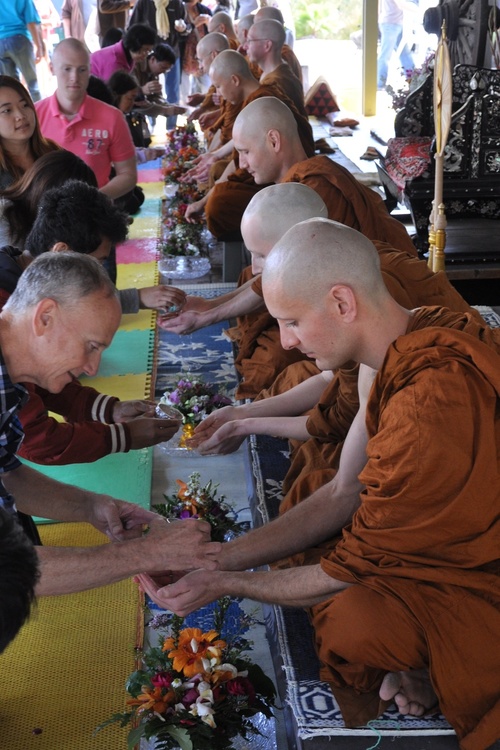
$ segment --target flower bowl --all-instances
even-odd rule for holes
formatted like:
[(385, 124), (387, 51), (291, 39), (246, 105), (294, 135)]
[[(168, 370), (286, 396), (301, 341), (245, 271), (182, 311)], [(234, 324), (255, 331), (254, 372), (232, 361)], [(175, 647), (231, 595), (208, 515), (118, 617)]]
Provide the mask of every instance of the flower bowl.
[(195, 256), (173, 256), (167, 255), (157, 263), (160, 274), (171, 279), (192, 279), (200, 277), (204, 275), (210, 271), (211, 265), (209, 259), (205, 257)]

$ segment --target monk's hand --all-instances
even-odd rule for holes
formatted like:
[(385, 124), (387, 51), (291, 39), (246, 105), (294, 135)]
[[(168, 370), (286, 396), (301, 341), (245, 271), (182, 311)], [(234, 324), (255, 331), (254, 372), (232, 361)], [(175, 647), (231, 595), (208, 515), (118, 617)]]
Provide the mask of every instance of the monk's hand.
[(158, 515), (157, 519), (150, 523), (148, 532), (144, 540), (147, 547), (147, 562), (144, 569), (187, 570), (202, 568), (213, 571), (218, 568), (218, 559), (221, 553), (222, 543), (211, 541), (211, 525), (201, 520), (190, 519), (168, 522)]
[(221, 426), (229, 422), (243, 418), (243, 414), (241, 414), (241, 407), (227, 406), (214, 411), (198, 424), (195, 430), (194, 435), (202, 441), (209, 439)]
[(183, 617), (219, 598), (225, 594), (225, 575), (224, 571), (209, 572), (205, 570), (196, 570), (189, 573), (176, 582), (161, 587), (149, 574), (140, 574), (134, 578), (140, 586), (158, 606), (173, 612), (179, 616)]
[(197, 223), (199, 216), (203, 214), (207, 200), (205, 196), (199, 200), (192, 203), (188, 205), (185, 214), (185, 220), (190, 223)]
[(203, 326), (200, 322), (198, 313), (189, 311), (174, 315), (160, 316), (157, 321), (158, 326), (164, 330), (181, 335), (188, 334)]
[(205, 312), (211, 308), (210, 302), (202, 297), (198, 297), (194, 295), (187, 295), (185, 304), (183, 308), (183, 312)]
[(217, 454), (224, 455), (237, 451), (248, 433), (244, 430), (245, 420), (238, 420), (224, 424), (205, 440), (202, 434), (196, 434), (186, 442), (190, 448), (195, 448), (201, 455), (210, 455)]
[(139, 296), (141, 308), (162, 310), (163, 312), (176, 313), (183, 308), (186, 299), (186, 295), (184, 291), (175, 287), (166, 285), (156, 285), (158, 286), (143, 288), (139, 289)]
[(216, 122), (220, 115), (220, 110), (216, 110), (212, 111), (206, 112), (199, 116), (199, 122), (201, 129), (205, 130), (212, 126)]

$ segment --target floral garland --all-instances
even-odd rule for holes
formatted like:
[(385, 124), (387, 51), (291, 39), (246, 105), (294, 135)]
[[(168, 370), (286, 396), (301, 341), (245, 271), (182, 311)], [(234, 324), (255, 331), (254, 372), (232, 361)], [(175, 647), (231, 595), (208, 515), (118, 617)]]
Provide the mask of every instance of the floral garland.
[(192, 518), (200, 518), (210, 523), (212, 530), (212, 540), (221, 542), (228, 541), (241, 533), (246, 527), (245, 523), (237, 522), (234, 508), (227, 502), (224, 495), (217, 497), (217, 491), (218, 485), (214, 485), (212, 479), (203, 487), (200, 482), (200, 475), (197, 471), (190, 474), (187, 482), (177, 479), (179, 490), (176, 495), (164, 495), (166, 502), (154, 506), (155, 511), (169, 520)]
[(221, 638), (227, 613), (234, 603), (228, 596), (218, 600), (212, 615), (212, 627), (204, 631), (198, 627), (183, 627), (184, 619), (168, 614), (157, 615), (150, 623), (150, 627), (159, 631), (159, 646), (139, 652), (142, 668), (131, 674), (126, 683), (128, 710), (114, 715), (100, 726), (99, 730), (117, 721), (122, 726), (133, 724), (128, 736), (128, 749), (132, 750), (143, 737), (148, 740), (154, 737), (156, 750), (208, 750), (230, 750), (233, 738), (237, 736), (247, 737), (258, 731), (251, 722), (252, 717), (263, 714), (270, 719), (273, 715), (275, 692), (274, 685), (260, 667), (242, 653), (251, 649), (251, 643), (242, 635), (256, 620), (241, 610), (240, 627), (231, 635)]
[(170, 391), (165, 391), (159, 403), (167, 403), (177, 408), (183, 415), (183, 424), (196, 425), (216, 409), (232, 404), (232, 399), (227, 396), (213, 383), (205, 383), (201, 377), (196, 375), (187, 374), (179, 379), (175, 387)]

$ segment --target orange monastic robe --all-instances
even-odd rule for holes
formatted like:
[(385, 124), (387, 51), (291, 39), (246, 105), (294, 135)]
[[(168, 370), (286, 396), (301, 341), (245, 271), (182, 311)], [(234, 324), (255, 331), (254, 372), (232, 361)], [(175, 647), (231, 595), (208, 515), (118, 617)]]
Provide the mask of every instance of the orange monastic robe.
[(260, 78), (260, 83), (263, 85), (276, 87), (286, 98), (292, 101), (300, 114), (307, 118), (304, 102), (304, 93), (301, 81), (297, 77), (287, 63), (282, 63), (270, 73)]
[(300, 63), (295, 53), (292, 48), (288, 45), (284, 43), (282, 50), (282, 57), (285, 63), (287, 63), (290, 68), (294, 74), (302, 84), (303, 83), (302, 68)]
[(371, 240), (377, 240), (388, 243), (399, 250), (404, 250), (416, 256), (417, 251), (404, 226), (396, 219), (389, 214), (383, 201), (379, 194), (363, 185), (346, 169), (326, 155), (319, 155), (300, 162), (289, 169), (281, 182), (296, 182), (304, 184), (315, 190), (320, 195), (327, 207), (330, 219), (347, 225), (359, 231)]
[[(359, 407), (357, 384), (357, 368), (341, 368), (323, 393), (318, 404), (311, 410), (307, 425), (311, 438), (300, 444), (293, 445), (291, 465), (283, 484), (283, 500), (279, 511), (284, 512), (330, 481), (336, 474), (344, 439)], [(485, 325), (480, 316), (461, 296), (451, 284), (444, 272), (435, 273), (429, 270), (426, 262), (394, 250), (385, 244), (375, 242), (379, 254), (383, 278), (392, 297), (407, 310), (425, 305), (446, 307), (456, 312), (467, 312), (478, 322)], [(307, 362), (307, 368), (296, 365), (283, 375), (282, 390), (286, 390), (314, 374), (311, 363)], [(493, 336), (500, 348), (500, 331), (494, 330)]]
[(361, 725), (381, 714), (378, 692), (382, 678), (389, 671), (428, 669), (441, 711), (456, 731), (462, 750), (483, 750), (500, 737), (500, 557), (500, 464), (500, 356), (491, 341), (492, 331), (467, 316), (437, 308), (417, 310), (406, 334), (391, 344), (371, 391), (367, 411), (367, 464), (359, 476), (366, 489), (361, 494), (361, 505), (335, 547), (320, 560), (326, 574), (353, 585), (310, 610), (324, 679), (331, 684), (348, 726)]
[[(371, 240), (389, 243), (392, 247), (416, 257), (416, 249), (404, 226), (389, 214), (383, 201), (378, 194), (362, 185), (343, 167), (323, 154), (304, 160), (289, 169), (282, 182), (299, 182), (313, 188), (324, 201), (328, 209), (330, 219), (348, 225), (362, 233)], [(238, 389), (239, 398), (254, 397), (263, 389), (268, 388), (284, 367), (305, 358), (295, 351), (287, 352), (281, 348), (277, 323), (265, 312), (240, 318), (238, 322), (240, 346), (236, 365), (243, 379)], [(256, 280), (253, 290), (262, 296), (260, 280)]]

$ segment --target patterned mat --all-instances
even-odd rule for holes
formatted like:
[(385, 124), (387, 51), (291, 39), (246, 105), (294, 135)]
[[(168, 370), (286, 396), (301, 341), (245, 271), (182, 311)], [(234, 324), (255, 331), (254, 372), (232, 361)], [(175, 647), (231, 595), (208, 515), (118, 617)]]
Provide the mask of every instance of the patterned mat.
[[(230, 326), (229, 322), (225, 321), (205, 328), (188, 335), (182, 336), (159, 329), (157, 352), (157, 373), (155, 395), (159, 399), (164, 392), (174, 386), (182, 373), (194, 373), (201, 376), (207, 381), (222, 384), (228, 396), (233, 396), (236, 385), (236, 378), (233, 360), (232, 345), (223, 333)], [(187, 285), (175, 284), (189, 294), (194, 294), (209, 299), (219, 296), (235, 288), (235, 284), (224, 283), (220, 284)]]

